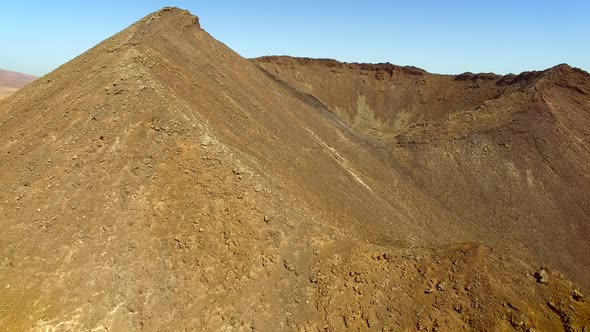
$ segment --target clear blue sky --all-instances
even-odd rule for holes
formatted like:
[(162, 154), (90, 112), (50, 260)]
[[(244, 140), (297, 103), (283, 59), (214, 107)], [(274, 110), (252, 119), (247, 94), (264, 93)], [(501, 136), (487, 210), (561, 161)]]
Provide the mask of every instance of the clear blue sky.
[(0, 5), (0, 68), (38, 75), (45, 74), (153, 11), (165, 6), (175, 6), (187, 9), (200, 17), (201, 24), (209, 33), (245, 57), (279, 54), (314, 57), (327, 57), (345, 61), (368, 62), (389, 62), (402, 65), (414, 65), (436, 73), (487, 72), (505, 73), (544, 69), (560, 63), (566, 63), (590, 71), (590, 0), (497, 0), (491, 1), (469, 0), (359, 1), (339, 0), (240, 1), (110, 0), (95, 1), (75, 0), (53, 1), (1, 0)]

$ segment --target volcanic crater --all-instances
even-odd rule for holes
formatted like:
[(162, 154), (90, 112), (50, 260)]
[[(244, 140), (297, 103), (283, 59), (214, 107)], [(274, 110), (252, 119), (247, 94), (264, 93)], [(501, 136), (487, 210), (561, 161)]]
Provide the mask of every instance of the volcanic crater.
[(437, 75), (418, 68), (383, 64), (363, 64), (283, 56), (246, 59), (209, 35), (189, 11), (164, 7), (0, 102), (0, 330), (13, 331), (396, 331), (404, 330), (451, 331), (582, 331), (590, 328), (590, 307), (583, 294), (590, 291), (590, 74), (567, 65), (516, 75), (475, 74)]

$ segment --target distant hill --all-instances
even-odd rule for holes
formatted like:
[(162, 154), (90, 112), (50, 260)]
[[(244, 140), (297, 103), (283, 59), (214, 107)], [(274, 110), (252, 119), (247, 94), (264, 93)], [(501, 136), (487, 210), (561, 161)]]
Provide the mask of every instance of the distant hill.
[(34, 81), (37, 77), (25, 74), (0, 69), (0, 100), (8, 96), (16, 91), (21, 88)]

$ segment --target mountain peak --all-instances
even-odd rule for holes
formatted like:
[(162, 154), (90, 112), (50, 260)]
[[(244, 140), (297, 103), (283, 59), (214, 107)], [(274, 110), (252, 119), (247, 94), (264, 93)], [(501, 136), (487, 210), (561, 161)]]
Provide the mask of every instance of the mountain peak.
[(568, 88), (588, 96), (590, 90), (590, 86), (589, 82), (590, 74), (587, 72), (579, 68), (573, 67), (567, 64), (559, 64), (544, 71), (542, 76), (544, 82), (554, 85)]
[(572, 75), (585, 77), (589, 77), (590, 75), (589, 73), (579, 68), (570, 66), (569, 64), (563, 63), (552, 67), (544, 71), (544, 73), (549, 75), (550, 76), (572, 76)]
[(168, 32), (177, 31), (185, 31), (191, 28), (195, 28), (200, 29), (200, 25), (198, 17), (192, 14), (187, 10), (182, 9), (175, 7), (165, 7), (148, 15), (133, 25), (135, 27), (141, 27), (140, 30), (145, 31), (159, 32), (164, 31)]
[[(521, 86), (497, 85), (494, 80), (454, 81), (454, 76), (426, 74), (417, 69), (386, 64), (343, 64), (333, 60), (283, 59), (276, 63), (250, 62), (202, 30), (196, 17), (176, 7), (154, 12), (0, 103), (0, 301), (2, 330), (72, 330), (151, 331), (166, 330), (318, 330), (327, 325), (334, 330), (412, 330), (418, 325), (431, 330), (495, 330), (512, 327), (559, 330), (567, 319), (569, 330), (590, 326), (590, 305), (553, 267), (561, 269), (590, 288), (590, 245), (587, 222), (590, 155), (586, 139), (590, 99), (560, 88), (545, 94)], [(550, 102), (561, 110), (549, 113)]]

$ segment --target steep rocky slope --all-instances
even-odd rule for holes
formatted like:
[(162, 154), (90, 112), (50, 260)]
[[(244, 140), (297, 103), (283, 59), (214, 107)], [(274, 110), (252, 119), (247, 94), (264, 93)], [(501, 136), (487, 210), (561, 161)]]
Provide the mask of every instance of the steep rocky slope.
[[(150, 15), (48, 75), (21, 90), (0, 104), (0, 258), (0, 328), (10, 331), (154, 331), (231, 330), (244, 331), (437, 330), (531, 330), (581, 329), (590, 324), (590, 309), (580, 290), (553, 268), (539, 269), (545, 257), (526, 251), (516, 255), (494, 246), (494, 240), (480, 245), (484, 231), (501, 236), (486, 220), (463, 219), (406, 167), (421, 160), (428, 151), (411, 150), (398, 138), (377, 146), (370, 135), (331, 112), (320, 100), (282, 81), (227, 48), (201, 29), (197, 18), (179, 9), (167, 8)], [(517, 236), (505, 240), (505, 248), (518, 251), (527, 245)]]
[(489, 74), (435, 75), (413, 68), (390, 65), (345, 64), (334, 61), (281, 57), (266, 57), (254, 60), (269, 73), (317, 99), (352, 127), (371, 145), (380, 149), (392, 168), (403, 172), (419, 188), (447, 209), (462, 226), (477, 234), (479, 240), (494, 247), (513, 251), (512, 243), (520, 243), (529, 251), (569, 274), (573, 278), (589, 288), (590, 244), (588, 237), (590, 230), (590, 177), (587, 172), (590, 159), (590, 74), (563, 64), (545, 71), (503, 76)]
[(0, 69), (0, 100), (5, 98), (24, 86), (30, 83), (36, 79), (36, 77), (28, 75)]

